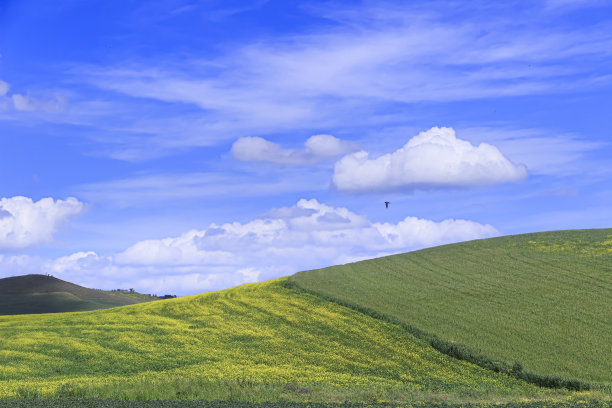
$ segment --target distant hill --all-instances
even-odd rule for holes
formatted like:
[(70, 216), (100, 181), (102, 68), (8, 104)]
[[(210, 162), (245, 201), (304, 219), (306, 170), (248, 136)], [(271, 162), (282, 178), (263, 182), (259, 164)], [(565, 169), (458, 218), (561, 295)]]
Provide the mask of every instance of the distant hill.
[(157, 299), (156, 297), (135, 293), (124, 293), (90, 289), (47, 275), (32, 274), (0, 279), (0, 315), (51, 313), (94, 310), (140, 303)]
[(466, 346), (473, 351), (510, 364), (518, 360), (529, 373), (575, 378), (592, 382), (612, 384), (612, 229), (594, 229), (535, 233), (464, 242), (354, 263), (298, 273), (289, 279), (290, 284), (360, 310), (409, 326), (423, 333), (423, 337), (432, 336)]

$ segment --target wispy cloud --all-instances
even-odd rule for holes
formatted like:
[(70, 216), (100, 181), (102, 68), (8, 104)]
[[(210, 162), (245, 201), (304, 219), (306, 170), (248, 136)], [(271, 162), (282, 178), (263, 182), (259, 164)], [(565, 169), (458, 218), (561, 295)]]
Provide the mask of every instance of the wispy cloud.
[(26, 112), (40, 111), (48, 113), (55, 114), (62, 112), (65, 107), (65, 100), (60, 94), (46, 91), (44, 95), (33, 96), (28, 93), (24, 94), (20, 93), (10, 92), (10, 86), (7, 82), (0, 80), (0, 111), (9, 109), (17, 111), (28, 111)]
[[(596, 86), (611, 82), (596, 68), (606, 64), (612, 51), (612, 26), (603, 24), (578, 29), (540, 24), (537, 15), (517, 21), (499, 9), (484, 20), (465, 12), (454, 20), (435, 8), (426, 12), (417, 8), (361, 6), (349, 10), (317, 9), (316, 11), (337, 24), (305, 33), (262, 39), (226, 50), (225, 54), (209, 59), (161, 59), (154, 63), (132, 63), (119, 67), (83, 66), (72, 71), (76, 77), (105, 91), (164, 104), (171, 113), (151, 119), (154, 126), (147, 126), (145, 121), (132, 125), (132, 132), (154, 133), (148, 144), (161, 155), (164, 149), (208, 145), (240, 137), (289, 132), (313, 127), (330, 129), (373, 124), (388, 124), (387, 108), (389, 103), (404, 104), (497, 98), (564, 92)], [(182, 109), (198, 109), (191, 112), (192, 119), (172, 133), (162, 121), (170, 121)], [(115, 140), (129, 158), (149, 150)]]
[(137, 97), (146, 97), (168, 102), (190, 103), (203, 108), (235, 115), (279, 122), (308, 118), (319, 99), (329, 97), (346, 99), (359, 98), (400, 102), (446, 101), (534, 94), (577, 86), (563, 83), (563, 79), (586, 71), (589, 67), (563, 64), (565, 59), (576, 57), (600, 60), (611, 53), (612, 35), (600, 32), (601, 27), (583, 31), (553, 32), (537, 27), (518, 27), (508, 21), (495, 21), (505, 26), (503, 31), (490, 22), (475, 27), (462, 23), (445, 22), (427, 19), (359, 29), (343, 28), (331, 33), (315, 34), (247, 45), (216, 61), (187, 61), (191, 66), (184, 71), (129, 69), (104, 70), (88, 69), (89, 80), (101, 87)]
[(566, 11), (578, 8), (607, 7), (611, 7), (610, 2), (606, 0), (545, 0), (545, 5), (548, 10), (559, 11)]
[[(513, 161), (525, 164), (530, 173), (537, 175), (552, 175), (559, 176), (584, 173), (585, 168), (592, 168), (592, 159), (588, 159), (589, 155), (596, 150), (604, 148), (609, 149), (612, 144), (590, 140), (575, 134), (565, 133), (558, 133), (543, 129), (519, 129), (505, 128), (480, 127), (476, 128), (465, 128), (460, 130), (465, 137), (475, 143), (489, 142), (496, 146)], [(591, 166), (586, 162), (591, 161)]]
[(92, 202), (101, 202), (120, 207), (145, 207), (151, 204), (158, 204), (174, 200), (183, 200), (209, 198), (238, 199), (242, 197), (250, 197), (275, 196), (283, 194), (326, 190), (329, 184), (329, 174), (325, 173), (318, 173), (314, 171), (305, 174), (299, 171), (293, 172), (288, 170), (276, 175), (268, 174), (266, 178), (255, 177), (251, 174), (233, 173), (170, 173), (145, 175), (83, 185), (75, 187), (80, 196)]

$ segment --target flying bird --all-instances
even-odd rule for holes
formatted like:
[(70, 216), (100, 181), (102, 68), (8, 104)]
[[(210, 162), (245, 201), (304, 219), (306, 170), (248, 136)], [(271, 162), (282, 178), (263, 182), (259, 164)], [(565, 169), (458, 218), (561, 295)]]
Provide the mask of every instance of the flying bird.
[(385, 204), (386, 208), (390, 208), (389, 207), (390, 202), (389, 201), (385, 201)]

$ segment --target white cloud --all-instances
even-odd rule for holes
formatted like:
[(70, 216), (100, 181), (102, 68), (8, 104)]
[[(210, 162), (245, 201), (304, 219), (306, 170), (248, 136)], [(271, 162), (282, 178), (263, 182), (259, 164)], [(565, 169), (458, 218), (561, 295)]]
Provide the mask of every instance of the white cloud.
[(47, 265), (46, 269), (50, 272), (56, 273), (62, 275), (77, 272), (82, 273), (90, 269), (94, 269), (98, 271), (102, 268), (110, 264), (110, 258), (99, 257), (94, 251), (89, 251), (85, 252), (77, 252), (70, 255), (55, 259), (52, 263)]
[(7, 82), (0, 80), (0, 108), (5, 109), (11, 107), (15, 110), (28, 112), (37, 111), (41, 111), (49, 113), (57, 113), (63, 111), (65, 107), (65, 101), (63, 97), (58, 94), (48, 93), (42, 96), (34, 97), (28, 94), (26, 95), (15, 93), (9, 94), (10, 85)]
[[(202, 236), (202, 232), (193, 230), (175, 238), (168, 238), (160, 240), (153, 240), (141, 241), (130, 247), (124, 252), (115, 257), (115, 261), (121, 264), (150, 265), (213, 265), (234, 264), (233, 253), (222, 250), (212, 250), (206, 251), (200, 250), (198, 243)], [(210, 232), (206, 230), (205, 234)]]
[(403, 147), (392, 153), (370, 160), (367, 152), (362, 151), (345, 156), (336, 163), (334, 168), (333, 183), (337, 190), (356, 193), (422, 188), (459, 187), (467, 187), (517, 181), (524, 179), (528, 175), (525, 166), (514, 164), (501, 154), (497, 148), (484, 142), (476, 147), (466, 141), (456, 138), (454, 129), (434, 127), (413, 137)]
[(12, 103), (11, 98), (7, 96), (7, 94), (10, 88), (9, 84), (7, 82), (0, 80), (0, 112), (4, 111), (4, 110), (8, 109), (8, 107), (12, 105)]
[(280, 145), (266, 140), (260, 137), (243, 137), (234, 142), (231, 151), (235, 158), (242, 161), (256, 161), (271, 162), (281, 164), (301, 164), (314, 163), (356, 150), (358, 148), (356, 144), (351, 142), (341, 140), (333, 136), (323, 134), (311, 136), (305, 143), (305, 148), (301, 150), (285, 149), (281, 148)]
[(50, 242), (59, 226), (69, 218), (81, 213), (83, 209), (83, 204), (71, 196), (65, 200), (55, 200), (51, 198), (44, 198), (34, 203), (31, 198), (20, 196), (15, 197), (0, 199), (0, 251), (17, 250)]
[[(317, 15), (332, 20), (334, 24), (286, 36), (264, 38), (229, 48), (216, 57), (203, 60), (161, 60), (153, 67), (148, 63), (132, 63), (114, 67), (81, 67), (72, 72), (82, 81), (133, 97), (133, 106), (141, 106), (142, 98), (162, 102), (164, 112), (142, 121), (140, 112), (134, 112), (126, 123), (113, 127), (133, 107), (115, 106), (122, 115), (107, 116), (97, 124), (107, 130), (100, 138), (108, 140), (112, 157), (135, 160), (162, 155), (187, 146), (212, 146), (250, 134), (264, 135), (294, 132), (311, 128), (314, 123), (317, 129), (344, 129), (361, 126), (390, 126), (406, 120), (407, 114), (393, 116), (389, 108), (413, 103), (495, 99), (520, 95), (554, 94), (594, 88), (610, 82), (600, 68), (609, 58), (612, 48), (609, 23), (571, 28), (541, 24), (542, 7), (533, 5), (533, 11), (517, 21), (503, 5), (492, 6), (485, 20), (473, 6), (463, 6), (455, 18), (449, 20), (446, 2), (435, 3), (427, 7), (384, 4), (346, 7), (342, 10), (330, 5), (314, 10)], [(279, 147), (251, 138), (249, 146), (260, 149), (255, 158), (263, 160), (290, 161)], [(198, 109), (198, 114), (185, 116), (185, 103)]]
[[(276, 209), (245, 223), (235, 222), (209, 225), (206, 229), (187, 231), (179, 236), (138, 242), (120, 253), (105, 256), (92, 252), (80, 252), (53, 260), (31, 259), (40, 270), (74, 282), (101, 288), (132, 287), (152, 293), (166, 293), (189, 294), (287, 275), (303, 270), (322, 267), (447, 243), (493, 236), (499, 234), (494, 227), (470, 221), (449, 219), (438, 222), (409, 216), (396, 223), (376, 223), (347, 209), (328, 206), (315, 200), (301, 199), (295, 206)], [(20, 270), (29, 270), (27, 260), (8, 257), (0, 261), (0, 273), (9, 269), (13, 275)]]
[(325, 172), (314, 169), (307, 173), (299, 169), (288, 168), (275, 174), (268, 174), (266, 178), (258, 177), (254, 178), (252, 173), (240, 173), (229, 170), (213, 173), (170, 173), (146, 175), (123, 179), (87, 184), (78, 187), (78, 194), (89, 201), (111, 203), (116, 206), (125, 207), (141, 207), (145, 204), (176, 201), (199, 200), (207, 198), (230, 197), (234, 199), (247, 197), (251, 198), (264, 196), (269, 197), (290, 193), (295, 194), (309, 192), (321, 191), (327, 187), (329, 175)]
[(64, 110), (65, 106), (65, 99), (58, 95), (53, 95), (42, 98), (35, 98), (29, 95), (13, 94), (11, 96), (14, 108), (19, 111), (43, 111), (49, 113), (58, 113)]
[(11, 96), (15, 109), (16, 109), (20, 111), (32, 111), (36, 109), (30, 98), (20, 94), (14, 94)]
[(461, 134), (474, 143), (486, 141), (492, 143), (514, 160), (523, 164), (528, 168), (530, 174), (549, 175), (556, 175), (583, 174), (586, 167), (593, 166), (593, 159), (586, 159), (590, 152), (610, 146), (609, 142), (605, 143), (586, 139), (577, 134), (553, 132), (545, 129), (510, 129), (482, 127), (461, 129)]

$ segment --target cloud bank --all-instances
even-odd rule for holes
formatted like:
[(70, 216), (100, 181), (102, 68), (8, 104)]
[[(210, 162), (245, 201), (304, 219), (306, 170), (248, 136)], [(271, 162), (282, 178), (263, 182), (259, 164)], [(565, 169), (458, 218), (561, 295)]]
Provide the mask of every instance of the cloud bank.
[[(234, 222), (210, 225), (204, 229), (187, 231), (179, 236), (138, 242), (119, 253), (111, 255), (101, 255), (94, 252), (80, 252), (53, 260), (36, 260), (39, 270), (76, 282), (99, 288), (133, 287), (154, 293), (190, 294), (292, 274), (299, 271), (339, 264), (431, 246), (453, 242), (494, 236), (499, 234), (494, 227), (470, 221), (449, 219), (438, 222), (409, 216), (396, 223), (376, 223), (347, 209), (328, 206), (313, 199), (301, 199), (294, 206), (275, 209), (262, 216), (245, 223)], [(0, 274), (5, 270), (27, 270), (29, 263), (23, 258), (7, 257), (0, 261)]]
[(60, 225), (68, 219), (81, 213), (83, 209), (83, 204), (71, 196), (65, 200), (55, 200), (51, 198), (44, 198), (34, 203), (31, 198), (20, 196), (0, 199), (0, 252), (19, 250), (49, 242)]
[(238, 139), (233, 145), (231, 151), (233, 156), (237, 159), (243, 161), (254, 161), (269, 162), (281, 164), (303, 164), (314, 163), (357, 150), (357, 144), (352, 142), (344, 141), (330, 135), (321, 134), (312, 136), (305, 142), (305, 148), (301, 150), (285, 149), (281, 148), (280, 145), (266, 140), (260, 137), (243, 137)]
[(528, 176), (525, 166), (514, 164), (500, 153), (497, 148), (484, 142), (475, 147), (469, 142), (456, 138), (454, 129), (443, 127), (434, 127), (429, 130), (421, 133), (411, 139), (403, 147), (392, 153), (381, 156), (375, 159), (369, 159), (368, 152), (362, 151), (345, 156), (334, 165), (333, 184), (336, 190), (353, 193), (382, 192), (420, 188), (469, 187), (519, 181)]
[(235, 265), (239, 267), (295, 264), (294, 270), (344, 262), (348, 258), (375, 256), (379, 254), (411, 249), (442, 243), (494, 235), (496, 231), (493, 227), (463, 220), (445, 220), (439, 223), (413, 217), (408, 217), (396, 224), (370, 222), (366, 217), (354, 213), (345, 208), (334, 208), (314, 200), (301, 199), (295, 206), (276, 209), (261, 217), (244, 224), (236, 222), (219, 225), (213, 224), (203, 230), (191, 230), (178, 237), (139, 242), (114, 257), (117, 263), (129, 265)]

